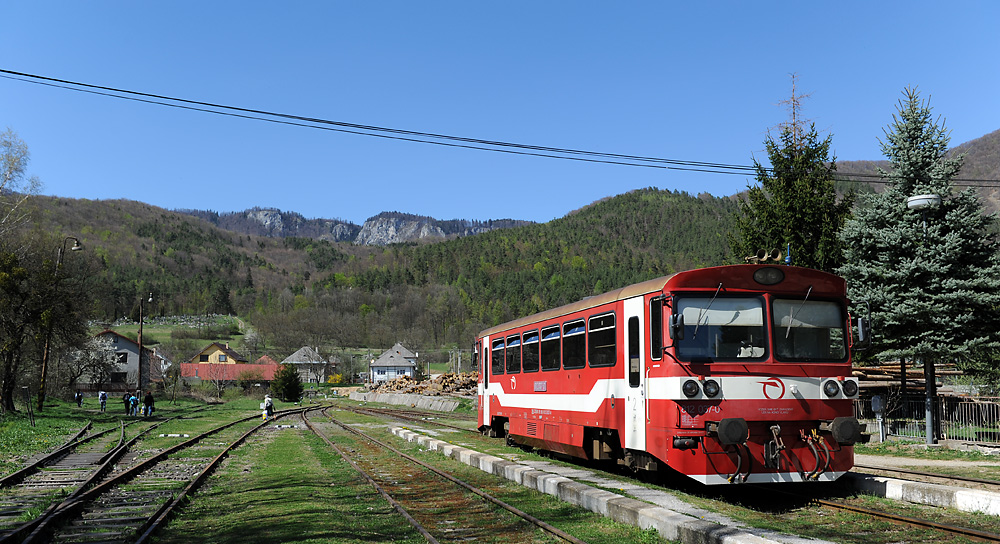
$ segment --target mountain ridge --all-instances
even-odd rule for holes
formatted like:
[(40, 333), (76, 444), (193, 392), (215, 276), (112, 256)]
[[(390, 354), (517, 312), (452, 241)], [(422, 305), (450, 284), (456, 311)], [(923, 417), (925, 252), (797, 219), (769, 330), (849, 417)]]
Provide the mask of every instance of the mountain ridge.
[(307, 219), (297, 212), (268, 207), (256, 207), (241, 211), (220, 213), (208, 210), (178, 209), (173, 211), (200, 218), (222, 229), (240, 234), (277, 238), (294, 237), (309, 238), (334, 242), (349, 242), (360, 245), (384, 246), (393, 244), (442, 241), (447, 239), (480, 234), (494, 230), (529, 225), (531, 221), (508, 219), (493, 219), (482, 221), (461, 219), (441, 220), (430, 217), (393, 211), (382, 212), (369, 218), (360, 226), (345, 220), (320, 218), (316, 219)]

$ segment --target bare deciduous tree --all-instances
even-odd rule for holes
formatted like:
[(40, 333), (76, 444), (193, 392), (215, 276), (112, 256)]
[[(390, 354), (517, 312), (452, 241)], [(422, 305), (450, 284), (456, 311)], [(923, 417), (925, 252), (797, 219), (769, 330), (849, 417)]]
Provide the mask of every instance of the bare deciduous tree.
[(30, 153), (27, 146), (12, 129), (8, 128), (5, 132), (0, 133), (0, 236), (5, 235), (25, 221), (26, 215), (21, 206), (29, 196), (39, 193), (41, 181), (35, 176), (27, 177), (27, 166), (30, 159)]

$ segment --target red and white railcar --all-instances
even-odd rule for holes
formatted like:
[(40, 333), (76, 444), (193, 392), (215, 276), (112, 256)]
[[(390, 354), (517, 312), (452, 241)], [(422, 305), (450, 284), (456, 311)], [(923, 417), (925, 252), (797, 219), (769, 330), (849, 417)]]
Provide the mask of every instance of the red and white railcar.
[(859, 385), (851, 375), (851, 327), (845, 281), (832, 274), (806, 268), (750, 264), (691, 270), (637, 284), (487, 329), (476, 337), (475, 354), (480, 374), (478, 392), (480, 430), (495, 436), (503, 436), (513, 443), (585, 458), (614, 461), (638, 469), (653, 470), (668, 467), (703, 483), (833, 481), (853, 466), (853, 445), (861, 434), (851, 406)]

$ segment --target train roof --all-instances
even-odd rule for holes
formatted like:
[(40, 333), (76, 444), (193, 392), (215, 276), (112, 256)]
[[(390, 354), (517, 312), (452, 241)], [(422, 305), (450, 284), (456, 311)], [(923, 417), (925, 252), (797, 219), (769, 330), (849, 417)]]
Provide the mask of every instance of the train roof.
[[(672, 283), (671, 289), (715, 289), (716, 283), (722, 281), (727, 282), (745, 283), (756, 269), (775, 265), (763, 264), (739, 264), (704, 268), (685, 271), (635, 284), (511, 321), (489, 328), (479, 333), (479, 337), (525, 326), (640, 295), (663, 291), (668, 283)], [(806, 287), (815, 285), (819, 291), (838, 296), (846, 296), (846, 283), (844, 279), (833, 274), (808, 268), (782, 266), (783, 269), (796, 271), (779, 286), (768, 287), (769, 292), (780, 293), (805, 292)]]
[(612, 302), (650, 293), (662, 291), (667, 282), (673, 275), (670, 275), (627, 286), (622, 288), (586, 298), (582, 300), (504, 323), (490, 328), (480, 332), (479, 336), (491, 335), (494, 333), (528, 325), (560, 316), (588, 309)]

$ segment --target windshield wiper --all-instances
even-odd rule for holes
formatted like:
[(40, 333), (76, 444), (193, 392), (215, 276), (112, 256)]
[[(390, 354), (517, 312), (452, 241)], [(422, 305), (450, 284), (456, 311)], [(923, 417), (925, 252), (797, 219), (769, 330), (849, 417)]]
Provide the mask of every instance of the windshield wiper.
[(807, 291), (806, 295), (804, 299), (799, 305), (799, 306), (792, 311), (790, 309), (789, 323), (787, 328), (785, 337), (786, 339), (789, 337), (790, 331), (794, 322), (794, 318), (799, 312), (802, 308), (808, 299), (813, 289), (813, 285), (810, 285)]
[(692, 335), (692, 339), (697, 338), (697, 333), (701, 323), (703, 317), (707, 312), (710, 308), (714, 301), (717, 297), (723, 286), (721, 282), (720, 283), (715, 294), (712, 298), (707, 306), (699, 311), (698, 319), (697, 319), (695, 328)]

